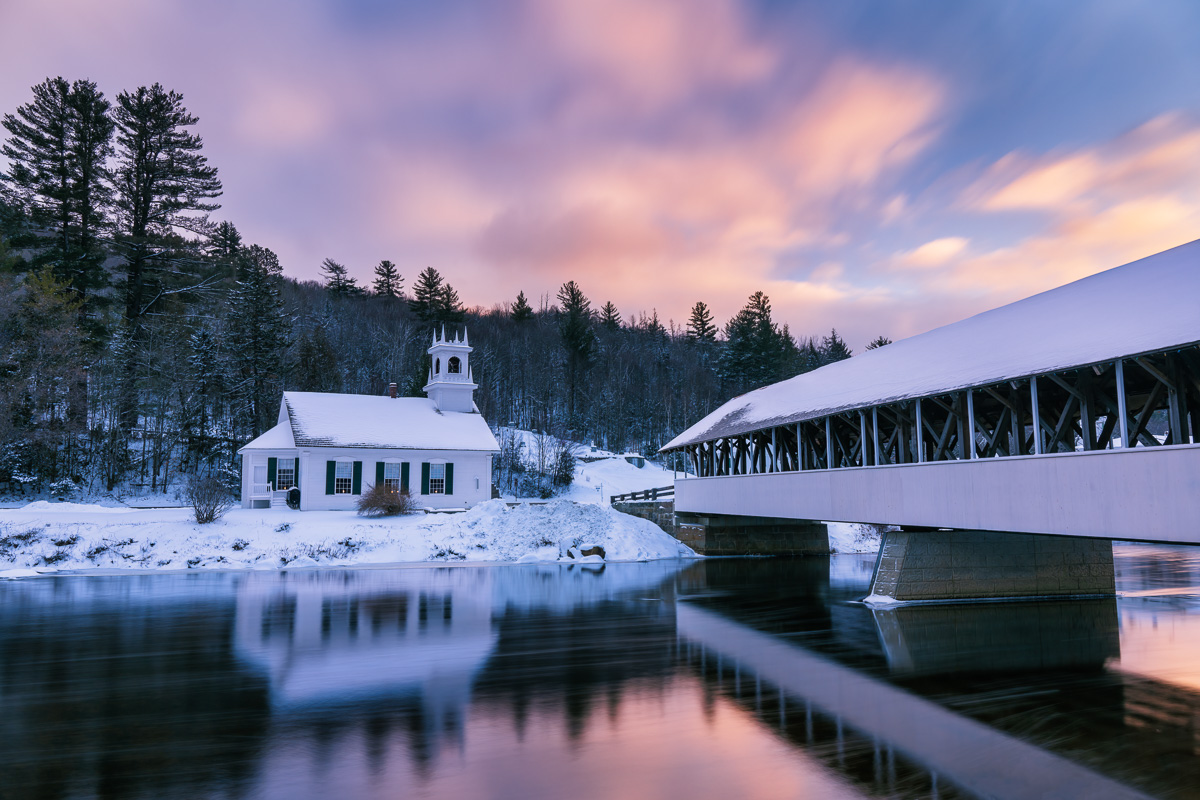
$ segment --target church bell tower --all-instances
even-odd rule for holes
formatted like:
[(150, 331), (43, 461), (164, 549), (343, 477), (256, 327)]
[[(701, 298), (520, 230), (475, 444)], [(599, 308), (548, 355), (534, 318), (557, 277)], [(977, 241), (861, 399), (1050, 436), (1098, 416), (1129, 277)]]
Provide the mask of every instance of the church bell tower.
[(474, 383), (469, 363), (469, 354), (473, 351), (468, 342), (465, 330), (460, 338), (446, 339), (444, 326), (439, 334), (435, 332), (428, 353), (433, 359), (428, 381), (423, 390), (441, 412), (475, 412), (473, 393), (478, 386)]

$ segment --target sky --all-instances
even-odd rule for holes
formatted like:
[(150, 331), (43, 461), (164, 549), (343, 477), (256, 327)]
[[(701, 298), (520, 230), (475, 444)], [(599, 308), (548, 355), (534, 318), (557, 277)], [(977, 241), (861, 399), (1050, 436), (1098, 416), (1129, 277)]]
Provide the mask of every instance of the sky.
[[(233, 220), (246, 240), (274, 249), (289, 276), (315, 280), (326, 256), (343, 263), (364, 284), (381, 258), (395, 261), (409, 286), (420, 270), (434, 265), (469, 304), (490, 307), (525, 292), (535, 305), (575, 279), (596, 307), (610, 299), (627, 317), (654, 312), (683, 326), (694, 302), (704, 300), (722, 324), (758, 289), (768, 293), (777, 319), (798, 336), (821, 335), (835, 326), (857, 352), (876, 335), (902, 338), (1200, 237), (1200, 4), (1193, 0), (965, 3), (955, 0), (436, 0), (0, 0), (0, 112), (12, 112), (46, 76), (93, 79), (108, 96), (156, 82), (181, 93), (225, 186), (216, 220)], [(1140, 304), (1171, 287), (1149, 287)]]

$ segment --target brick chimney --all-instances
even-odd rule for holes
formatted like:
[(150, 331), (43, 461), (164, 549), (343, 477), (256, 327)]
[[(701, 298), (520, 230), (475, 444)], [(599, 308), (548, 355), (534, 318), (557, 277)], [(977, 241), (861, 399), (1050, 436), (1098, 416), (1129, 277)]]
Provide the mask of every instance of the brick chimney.
[(388, 394), (390, 398), (395, 399), (397, 398), (398, 389), (397, 384), (393, 382), (389, 384), (388, 390)]

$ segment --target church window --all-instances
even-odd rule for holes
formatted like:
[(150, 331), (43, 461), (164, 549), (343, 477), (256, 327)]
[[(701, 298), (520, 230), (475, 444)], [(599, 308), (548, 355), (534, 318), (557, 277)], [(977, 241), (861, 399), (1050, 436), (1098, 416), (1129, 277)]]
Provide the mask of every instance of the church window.
[(352, 494), (353, 469), (353, 463), (348, 461), (338, 461), (336, 466), (334, 494)]
[(401, 469), (400, 463), (389, 462), (384, 464), (384, 483), (386, 487), (394, 491), (400, 491)]
[(445, 464), (430, 464), (429, 494), (445, 494)]
[(296, 459), (292, 458), (279, 458), (278, 463), (275, 489), (280, 490), (290, 489), (295, 485), (295, 467)]

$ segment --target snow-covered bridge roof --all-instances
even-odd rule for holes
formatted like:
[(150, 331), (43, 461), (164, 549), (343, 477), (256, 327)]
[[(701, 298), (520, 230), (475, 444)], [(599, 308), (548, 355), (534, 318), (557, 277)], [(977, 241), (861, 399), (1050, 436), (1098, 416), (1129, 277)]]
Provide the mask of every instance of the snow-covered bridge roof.
[(270, 449), (288, 437), (280, 434), (290, 429), (290, 437), (296, 447), (351, 447), (391, 449), (498, 451), (499, 447), (485, 420), (479, 413), (439, 411), (432, 400), (425, 398), (393, 398), (385, 396), (341, 394), (290, 391), (283, 394), (280, 424), (247, 445), (244, 449)]
[(729, 401), (673, 439), (663, 450), (870, 406), (953, 391), (1200, 342), (1200, 244), (1198, 240), (1025, 299), (750, 392)]

